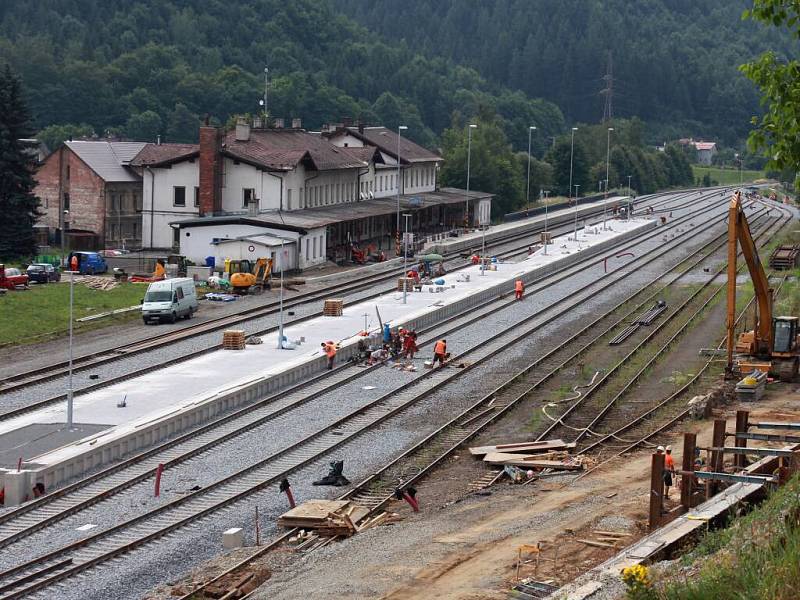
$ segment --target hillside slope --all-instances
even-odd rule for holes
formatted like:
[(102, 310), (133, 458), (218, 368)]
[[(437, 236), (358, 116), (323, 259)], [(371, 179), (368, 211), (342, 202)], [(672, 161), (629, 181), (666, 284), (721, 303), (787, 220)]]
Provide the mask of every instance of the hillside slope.
[(281, 117), (301, 117), (307, 126), (318, 127), (324, 122), (349, 116), (392, 126), (402, 123), (409, 126), (409, 136), (429, 146), (449, 123), (454, 110), (489, 104), (504, 116), (509, 131), (521, 123), (542, 123), (545, 130), (559, 131), (564, 123), (558, 107), (491, 84), (475, 72), (445, 59), (424, 57), (402, 44), (390, 44), (334, 11), (326, 0), (194, 0), (37, 0), (37, 2), (0, 2), (0, 61), (7, 60), (24, 77), (36, 126), (85, 122), (101, 135), (108, 129), (139, 138), (152, 138), (159, 133), (174, 141), (191, 140), (198, 116), (208, 114), (223, 122), (232, 114), (258, 111), (263, 91), (263, 67), (269, 66), (271, 75), (270, 114)]
[(650, 123), (660, 124), (659, 135), (704, 134), (730, 142), (745, 137), (751, 116), (758, 111), (758, 94), (752, 85), (738, 72), (738, 66), (770, 47), (785, 55), (797, 55), (798, 43), (741, 18), (748, 0), (582, 0), (578, 1), (548, 0), (408, 0), (399, 7), (388, 0), (333, 0), (336, 7), (366, 26), (391, 39), (402, 40), (427, 55), (440, 55), (476, 69), (489, 80), (555, 102), (570, 120), (597, 122), (604, 113), (603, 78), (611, 51), (614, 82), (613, 108), (615, 116), (638, 116)]

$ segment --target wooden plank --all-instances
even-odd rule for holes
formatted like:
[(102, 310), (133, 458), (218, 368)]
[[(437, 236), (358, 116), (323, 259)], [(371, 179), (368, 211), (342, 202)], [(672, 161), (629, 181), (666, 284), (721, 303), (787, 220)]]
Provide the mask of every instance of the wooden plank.
[(333, 500), (311, 499), (296, 507), (286, 512), (278, 518), (282, 521), (322, 521), (326, 519), (330, 513), (335, 513), (346, 508), (351, 502), (344, 500)]
[(566, 443), (559, 439), (553, 440), (546, 440), (538, 442), (535, 441), (479, 447), (470, 447), (469, 450), (472, 455), (483, 455), (492, 452), (531, 452), (561, 449), (569, 449), (575, 447), (575, 443)]
[(578, 464), (570, 464), (557, 460), (545, 460), (533, 455), (518, 455), (499, 453), (493, 453), (484, 458), (484, 461), (494, 464), (510, 465), (529, 468), (549, 468), (561, 470), (578, 470), (582, 469), (582, 465)]
[(616, 545), (592, 540), (580, 539), (575, 540), (587, 545), (598, 547), (610, 548), (614, 549)]
[(603, 531), (599, 530), (593, 530), (593, 533), (598, 535), (609, 536), (628, 537), (631, 535), (630, 533), (622, 532)]
[(506, 461), (513, 461), (513, 465), (521, 461), (525, 462), (547, 460), (553, 459), (557, 460), (565, 457), (566, 453), (562, 451), (558, 452), (549, 452), (542, 454), (518, 454), (502, 452), (495, 452), (489, 453), (484, 456), (483, 461), (489, 463), (511, 464)]

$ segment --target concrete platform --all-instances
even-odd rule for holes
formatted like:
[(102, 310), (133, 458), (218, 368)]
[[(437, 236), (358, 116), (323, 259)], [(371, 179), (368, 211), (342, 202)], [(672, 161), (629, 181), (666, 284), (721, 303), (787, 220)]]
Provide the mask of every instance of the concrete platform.
[[(546, 220), (544, 214), (511, 222), (488, 226), (485, 232), (485, 243), (493, 242), (498, 239), (516, 233), (524, 233), (542, 227), (547, 219), (548, 229), (567, 223), (573, 223), (575, 218), (575, 207), (548, 211)], [(481, 231), (474, 231), (455, 238), (446, 238), (426, 245), (425, 252), (443, 254), (453, 252), (463, 252), (480, 249), (484, 236)], [(597, 212), (602, 210), (605, 204), (608, 222), (613, 218), (613, 207), (627, 202), (629, 196), (614, 196), (609, 199), (578, 205), (578, 229), (584, 228), (584, 220), (598, 221)], [(598, 220), (602, 221), (602, 214)]]
[[(343, 317), (320, 317), (285, 328), (289, 340), (306, 339), (296, 350), (278, 350), (276, 334), (265, 336), (261, 345), (249, 346), (243, 351), (221, 350), (74, 398), (74, 420), (79, 428), (85, 423), (109, 423), (109, 427), (65, 444), (37, 454), (34, 447), (24, 454), (23, 470), (29, 473), (30, 483), (42, 482), (49, 489), (86, 472), (141, 450), (175, 434), (304, 379), (325, 369), (326, 360), (319, 345), (331, 339), (341, 345), (336, 362), (346, 361), (355, 353), (359, 335), (366, 327), (373, 341), (381, 337), (375, 308), (393, 326), (424, 327), (513, 290), (514, 282), (518, 277), (528, 282), (594, 254), (656, 226), (653, 220), (614, 221), (608, 232), (593, 228), (579, 234), (577, 242), (563, 235), (548, 247), (548, 256), (541, 249), (522, 262), (499, 264), (496, 270), (481, 275), (476, 265), (446, 276), (442, 291), (435, 293), (429, 290), (408, 294), (407, 304), (402, 304), (402, 293), (394, 292), (366, 302), (345, 306)], [(36, 424), (58, 424), (63, 422), (65, 407), (61, 405), (34, 411), (0, 424), (0, 436), (19, 431)], [(125, 398), (126, 408), (118, 408), (117, 403)], [(463, 281), (462, 273), (470, 276), (468, 281)]]
[[(99, 432), (107, 430), (113, 425), (107, 424), (84, 424), (68, 429), (65, 422), (59, 423), (34, 423), (0, 435), (0, 467), (7, 468), (16, 468), (20, 457), (41, 455)], [(26, 466), (31, 467), (31, 463), (27, 462)]]

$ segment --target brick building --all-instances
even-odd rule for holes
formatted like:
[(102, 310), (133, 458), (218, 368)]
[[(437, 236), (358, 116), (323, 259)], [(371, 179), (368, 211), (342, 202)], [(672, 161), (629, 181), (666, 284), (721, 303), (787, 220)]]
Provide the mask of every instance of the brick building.
[(45, 213), (40, 222), (47, 231), (47, 240), (50, 245), (61, 245), (62, 233), (66, 228), (66, 245), (76, 249), (95, 249), (109, 247), (140, 247), (142, 239), (142, 177), (127, 165), (147, 144), (138, 142), (68, 141), (45, 159), (36, 174), (37, 185), (35, 193), (41, 202), (41, 210)]

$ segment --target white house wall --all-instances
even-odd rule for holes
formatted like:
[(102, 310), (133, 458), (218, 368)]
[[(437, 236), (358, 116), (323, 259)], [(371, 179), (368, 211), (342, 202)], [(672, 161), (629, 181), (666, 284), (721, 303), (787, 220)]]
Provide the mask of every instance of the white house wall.
[[(233, 239), (245, 236), (255, 236), (267, 234), (275, 236), (298, 240), (299, 253), (292, 242), (292, 256), (288, 263), (294, 268), (302, 269), (326, 263), (326, 227), (309, 229), (306, 235), (265, 227), (243, 224), (222, 224), (204, 226), (184, 227), (180, 229), (180, 253), (198, 264), (204, 264), (207, 256), (214, 256), (218, 265), (223, 263), (225, 258), (253, 258), (253, 256), (240, 256), (231, 253), (239, 253), (239, 246), (234, 243), (220, 245), (212, 244), (213, 239)], [(263, 246), (256, 246), (255, 259), (266, 254), (258, 254), (259, 249), (266, 251)], [(248, 249), (251, 244), (246, 244), (243, 248)]]
[[(199, 216), (199, 209), (195, 204), (195, 188), (199, 186), (199, 167), (197, 161), (187, 162), (174, 164), (168, 168), (143, 169), (142, 242), (144, 248), (172, 248), (174, 231), (168, 223)], [(175, 206), (175, 187), (185, 187), (185, 206)]]

